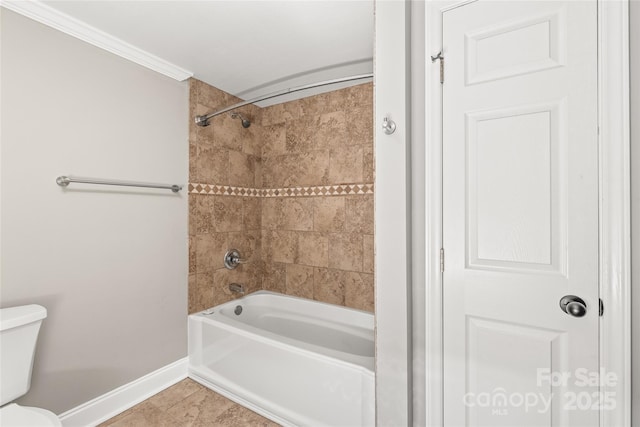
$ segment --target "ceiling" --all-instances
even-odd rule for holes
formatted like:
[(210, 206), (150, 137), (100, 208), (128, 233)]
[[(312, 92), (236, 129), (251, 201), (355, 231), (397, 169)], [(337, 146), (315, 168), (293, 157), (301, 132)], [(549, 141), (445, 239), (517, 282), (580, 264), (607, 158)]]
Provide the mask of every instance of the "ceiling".
[[(330, 0), (194, 1), (85, 1), (45, 1), (44, 4), (192, 73), (194, 77), (220, 89), (245, 99), (287, 88), (352, 75), (371, 73), (373, 68), (373, 0)], [(295, 97), (290, 95), (286, 98), (263, 102), (262, 106), (281, 102)]]

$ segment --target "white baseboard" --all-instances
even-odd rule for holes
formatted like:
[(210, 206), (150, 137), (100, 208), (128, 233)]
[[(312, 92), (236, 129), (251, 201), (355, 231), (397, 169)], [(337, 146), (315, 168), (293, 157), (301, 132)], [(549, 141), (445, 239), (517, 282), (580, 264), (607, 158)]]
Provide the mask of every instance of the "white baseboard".
[(185, 357), (107, 393), (59, 415), (61, 421), (64, 427), (80, 427), (95, 426), (130, 408), (187, 377), (188, 367), (188, 358)]

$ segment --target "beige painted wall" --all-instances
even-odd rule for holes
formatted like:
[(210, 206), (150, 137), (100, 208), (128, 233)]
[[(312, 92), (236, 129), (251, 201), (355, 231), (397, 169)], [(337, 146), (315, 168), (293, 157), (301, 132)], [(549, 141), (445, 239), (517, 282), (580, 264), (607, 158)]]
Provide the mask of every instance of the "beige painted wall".
[(631, 75), (631, 150), (632, 162), (631, 166), (632, 182), (631, 188), (632, 194), (632, 284), (632, 372), (633, 377), (632, 384), (632, 425), (640, 425), (640, 0), (632, 0), (630, 22)]
[(186, 356), (187, 350), (187, 194), (175, 195), (168, 191), (73, 185), (66, 191), (55, 184), (55, 178), (61, 174), (186, 184), (188, 165), (188, 85), (168, 78), (2, 8), (1, 17), (1, 261), (1, 307), (35, 303), (45, 306), (49, 313), (40, 332), (31, 391), (18, 403), (43, 407), (61, 413)]

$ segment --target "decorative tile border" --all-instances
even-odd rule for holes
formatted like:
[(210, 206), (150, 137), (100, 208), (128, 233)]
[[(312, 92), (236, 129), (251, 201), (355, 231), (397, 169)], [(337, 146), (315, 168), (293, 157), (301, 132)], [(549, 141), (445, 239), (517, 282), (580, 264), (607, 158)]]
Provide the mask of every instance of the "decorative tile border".
[(262, 197), (301, 197), (324, 196), (356, 195), (373, 194), (374, 187), (373, 183), (365, 183), (361, 184), (346, 184), (322, 186), (297, 187), (285, 188), (278, 188), (262, 189)]
[(188, 185), (188, 191), (190, 194), (213, 195), (245, 196), (246, 197), (262, 197), (262, 189), (221, 185), (210, 184), (190, 183)]
[(358, 195), (373, 194), (374, 190), (374, 183), (369, 183), (341, 184), (337, 185), (315, 186), (307, 186), (283, 188), (271, 188), (263, 189), (199, 183), (189, 183), (187, 191), (191, 194), (229, 196), (260, 197), (304, 197), (327, 196)]

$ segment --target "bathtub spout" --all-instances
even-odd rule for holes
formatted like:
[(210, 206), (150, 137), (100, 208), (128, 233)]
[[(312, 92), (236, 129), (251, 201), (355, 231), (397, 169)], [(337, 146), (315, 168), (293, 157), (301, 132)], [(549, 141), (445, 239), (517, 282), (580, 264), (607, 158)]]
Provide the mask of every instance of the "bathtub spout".
[(244, 285), (236, 283), (231, 283), (228, 288), (229, 288), (230, 291), (235, 294), (244, 295), (245, 293)]

